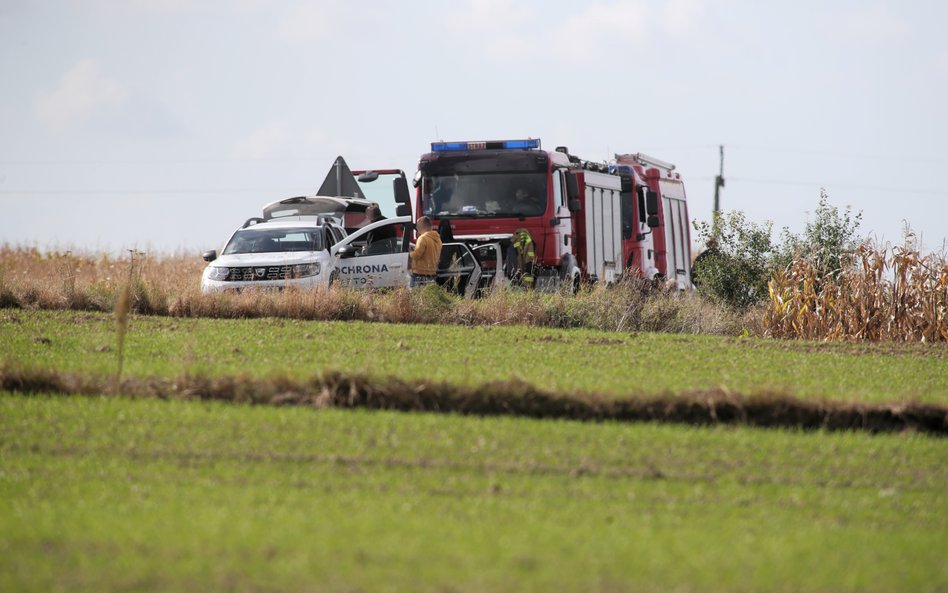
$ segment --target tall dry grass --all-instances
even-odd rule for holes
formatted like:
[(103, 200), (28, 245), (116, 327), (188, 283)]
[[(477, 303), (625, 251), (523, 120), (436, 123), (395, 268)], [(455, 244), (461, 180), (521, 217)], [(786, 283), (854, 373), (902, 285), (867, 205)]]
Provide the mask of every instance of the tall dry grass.
[(524, 325), (567, 328), (587, 328), (614, 331), (653, 331), (698, 334), (759, 333), (759, 310), (741, 314), (726, 311), (694, 294), (668, 290), (640, 280), (630, 279), (610, 288), (598, 286), (584, 288), (578, 295), (499, 290), (482, 299), (466, 300), (448, 294), (434, 286), (415, 291), (404, 290), (376, 293), (339, 288), (317, 291), (245, 292), (238, 294), (201, 295), (199, 285), (204, 263), (197, 258), (182, 256), (152, 256), (135, 251), (122, 258), (65, 252), (43, 253), (35, 249), (0, 247), (0, 306), (63, 310), (115, 311), (123, 286), (128, 286), (128, 311), (140, 314), (220, 318), (282, 317), (309, 320), (354, 320), (411, 323), (445, 323), (471, 325)]
[(196, 258), (180, 256), (153, 256), (133, 250), (125, 257), (115, 257), (104, 254), (87, 254), (68, 251), (44, 253), (34, 248), (11, 247), (4, 245), (0, 247), (0, 306), (65, 310), (114, 311), (122, 287), (129, 286), (130, 310), (137, 313), (154, 314), (169, 314), (169, 306), (175, 297), (199, 293), (199, 279), (205, 263)]
[(629, 279), (609, 289), (603, 286), (584, 287), (577, 295), (501, 290), (477, 300), (458, 299), (433, 286), (419, 291), (399, 290), (377, 293), (344, 289), (204, 295), (198, 289), (204, 262), (192, 256), (153, 256), (134, 251), (123, 257), (59, 252), (44, 253), (35, 249), (0, 246), (0, 307), (114, 312), (123, 287), (128, 286), (128, 311), (139, 314), (220, 318), (282, 317), (309, 320), (353, 320), (410, 323), (445, 323), (469, 325), (523, 325), (566, 328), (730, 335), (742, 333), (795, 339), (948, 342), (948, 261), (943, 254), (922, 255), (910, 240), (897, 248), (863, 245), (841, 273), (822, 273), (813, 260), (798, 259), (774, 274), (769, 286), (770, 298), (766, 306), (741, 313), (729, 312), (695, 294), (663, 289), (645, 281)]
[(784, 338), (831, 340), (901, 341), (948, 342), (948, 261), (944, 254), (921, 254), (910, 235), (903, 246), (889, 247), (865, 243), (857, 249), (850, 262), (839, 271), (823, 272), (817, 263), (809, 259), (797, 259), (786, 268), (775, 273), (769, 285), (769, 303), (763, 318), (763, 328), (767, 335)]

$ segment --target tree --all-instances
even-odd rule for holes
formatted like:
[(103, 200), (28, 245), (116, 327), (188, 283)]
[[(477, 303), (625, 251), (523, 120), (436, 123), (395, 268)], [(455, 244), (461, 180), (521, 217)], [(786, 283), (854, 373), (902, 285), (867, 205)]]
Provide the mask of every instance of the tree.
[(788, 229), (783, 229), (783, 244), (775, 261), (776, 265), (787, 266), (794, 258), (810, 258), (820, 275), (837, 276), (849, 260), (861, 241), (857, 233), (861, 223), (862, 211), (853, 215), (848, 205), (842, 213), (837, 207), (830, 205), (826, 189), (821, 189), (819, 202), (812, 220), (808, 220), (803, 234), (799, 236), (790, 233)]
[(770, 222), (760, 225), (748, 221), (742, 212), (732, 211), (725, 214), (715, 213), (711, 224), (704, 222), (695, 222), (694, 227), (702, 241), (709, 248), (696, 259), (693, 275), (699, 293), (713, 301), (734, 309), (743, 309), (763, 301), (767, 295), (767, 285), (772, 273), (775, 248), (771, 238), (772, 226)]

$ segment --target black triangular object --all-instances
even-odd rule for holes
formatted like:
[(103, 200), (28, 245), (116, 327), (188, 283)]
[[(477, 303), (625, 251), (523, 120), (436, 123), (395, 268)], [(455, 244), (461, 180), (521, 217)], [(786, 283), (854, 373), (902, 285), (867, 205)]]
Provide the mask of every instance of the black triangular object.
[(342, 156), (338, 156), (319, 189), (316, 195), (323, 196), (356, 197), (363, 198), (364, 196), (358, 184), (349, 167)]

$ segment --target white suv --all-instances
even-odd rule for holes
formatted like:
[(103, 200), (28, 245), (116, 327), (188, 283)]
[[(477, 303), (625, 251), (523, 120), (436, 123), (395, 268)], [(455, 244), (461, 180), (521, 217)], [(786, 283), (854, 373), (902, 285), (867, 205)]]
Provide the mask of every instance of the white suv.
[[(264, 222), (260, 219), (251, 219), (233, 234), (219, 256), (213, 251), (205, 252), (204, 258), (209, 264), (202, 277), (202, 292), (209, 293), (231, 289), (296, 287), (306, 289), (328, 287), (334, 283), (357, 288), (393, 288), (409, 286), (409, 249), (413, 226), (410, 216), (380, 220), (357, 229), (349, 236), (335, 219), (300, 217), (294, 220), (278, 219)], [(481, 266), (471, 251), (464, 243), (446, 243), (442, 249), (442, 260), (439, 265), (439, 283), (467, 296), (473, 296), (478, 288), (481, 276)]]
[(323, 220), (301, 220), (252, 223), (260, 219), (251, 219), (232, 234), (219, 256), (213, 250), (204, 254), (204, 259), (210, 263), (202, 275), (201, 291), (207, 293), (231, 289), (296, 287), (307, 288), (328, 287), (333, 278), (333, 259), (328, 249), (345, 237), (345, 232), (334, 222)]

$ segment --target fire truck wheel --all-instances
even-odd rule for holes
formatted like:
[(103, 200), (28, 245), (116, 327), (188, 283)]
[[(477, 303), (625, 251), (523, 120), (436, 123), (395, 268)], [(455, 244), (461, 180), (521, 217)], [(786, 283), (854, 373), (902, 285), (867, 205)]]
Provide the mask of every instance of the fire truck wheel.
[(334, 285), (338, 275), (338, 273), (334, 270), (335, 271), (331, 272), (327, 286), (331, 289)]

